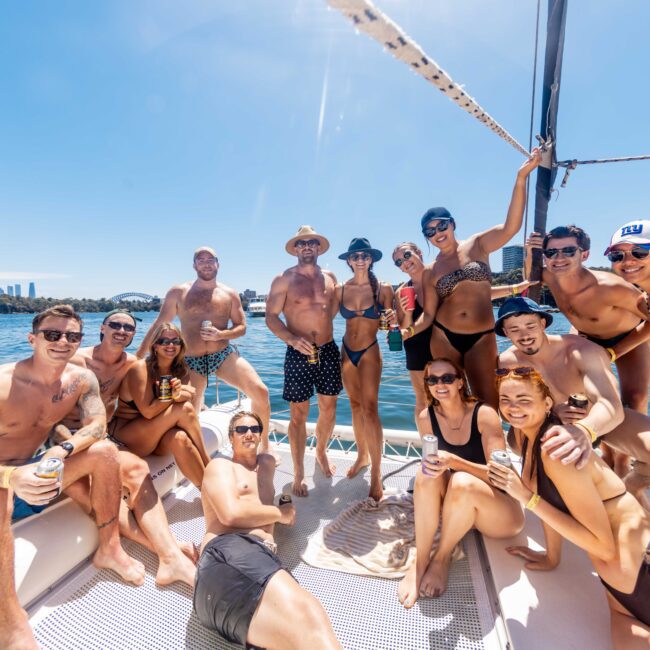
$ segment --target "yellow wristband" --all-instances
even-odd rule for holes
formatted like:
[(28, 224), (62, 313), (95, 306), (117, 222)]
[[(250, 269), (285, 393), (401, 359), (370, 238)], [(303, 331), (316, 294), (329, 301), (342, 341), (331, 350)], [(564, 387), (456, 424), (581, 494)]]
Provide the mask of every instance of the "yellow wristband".
[(10, 486), (10, 478), (13, 473), (18, 467), (11, 467), (3, 466), (2, 469), (2, 478), (0, 484), (0, 488), (4, 489), (8, 489)]
[(409, 326), (408, 330), (409, 334), (409, 337), (413, 337), (415, 335), (415, 331), (414, 326)]
[(511, 288), (511, 293), (514, 298), (515, 296), (516, 298), (517, 294), (516, 290), (514, 286), (513, 285)]
[(611, 362), (613, 363), (615, 362), (617, 357), (616, 353), (613, 348), (609, 347), (607, 347), (606, 350), (610, 355), (611, 358)]
[(585, 430), (590, 437), (592, 444), (598, 439), (598, 436), (594, 430), (594, 429), (587, 425), (581, 421), (577, 421), (573, 423), (584, 430)]
[(533, 510), (536, 508), (541, 498), (538, 493), (533, 493), (533, 494), (528, 502), (525, 507), (526, 509)]

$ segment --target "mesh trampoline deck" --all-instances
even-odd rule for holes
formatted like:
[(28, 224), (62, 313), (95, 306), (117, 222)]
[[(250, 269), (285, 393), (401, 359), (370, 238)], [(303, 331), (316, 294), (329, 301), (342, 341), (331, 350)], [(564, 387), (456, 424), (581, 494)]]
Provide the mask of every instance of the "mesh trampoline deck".
[[(338, 469), (333, 479), (326, 479), (319, 471), (313, 477), (314, 459), (308, 452), (306, 460), (310, 497), (296, 500), (297, 522), (293, 528), (275, 527), (280, 557), (299, 582), (322, 602), (343, 647), (349, 650), (403, 650), (457, 648), (501, 648), (498, 622), (486, 586), (476, 537), (470, 533), (463, 542), (466, 558), (452, 564), (449, 587), (442, 598), (421, 600), (407, 612), (398, 603), (396, 593), (398, 581), (352, 575), (310, 567), (300, 560), (308, 538), (334, 517), (350, 502), (367, 496), (368, 485), (363, 475), (350, 480), (343, 477), (352, 460), (349, 455), (330, 453)], [(182, 584), (159, 589), (153, 584), (157, 562), (152, 554), (136, 544), (124, 542), (128, 552), (145, 564), (147, 573), (145, 585), (136, 588), (121, 584), (111, 572), (98, 571), (88, 564), (42, 599), (30, 612), (36, 638), (43, 648), (55, 650), (84, 649), (114, 650), (149, 648), (233, 649), (237, 648), (201, 627), (192, 611), (191, 590)], [(178, 539), (200, 543), (204, 530), (199, 495), (194, 487), (184, 487), (164, 500), (171, 526)], [(275, 475), (276, 493), (289, 488), (292, 476), (288, 447), (281, 445), (282, 463)], [(414, 469), (410, 467), (387, 481), (387, 487), (406, 488)], [(400, 468), (400, 463), (384, 461), (383, 473)], [(287, 624), (291, 623), (291, 613), (287, 611)]]

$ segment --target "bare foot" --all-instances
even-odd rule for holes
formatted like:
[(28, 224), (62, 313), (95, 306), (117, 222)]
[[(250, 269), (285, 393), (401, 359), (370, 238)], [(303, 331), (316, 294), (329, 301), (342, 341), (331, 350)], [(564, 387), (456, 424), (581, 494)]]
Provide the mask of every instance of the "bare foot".
[(329, 461), (325, 452), (316, 451), (316, 459), (319, 466), (323, 474), (328, 478), (332, 477), (336, 469), (337, 468), (333, 465), (330, 466)]
[(440, 597), (445, 591), (447, 587), (448, 575), (449, 567), (451, 558), (440, 558), (436, 555), (431, 560), (422, 578), (419, 592), (420, 596), (431, 597)]
[(130, 557), (124, 550), (118, 541), (113, 547), (100, 547), (96, 552), (93, 559), (93, 564), (98, 568), (105, 568), (113, 570), (124, 580), (132, 583), (138, 586), (143, 584), (145, 579), (145, 569), (142, 563)]
[(380, 476), (372, 477), (370, 485), (369, 496), (377, 501), (381, 500), (383, 496), (383, 487)]
[(18, 610), (18, 615), (9, 617), (13, 619), (10, 626), (6, 628), (1, 626), (0, 631), (0, 646), (9, 650), (38, 650), (39, 647), (34, 638), (32, 630), (29, 624), (28, 618), (24, 610)]
[(308, 494), (308, 488), (306, 484), (301, 477), (295, 477), (292, 486), (292, 491), (293, 495), (301, 497), (306, 497)]
[(405, 575), (400, 582), (398, 588), (398, 600), (407, 609), (412, 608), (416, 601), (417, 601), (420, 589), (420, 579), (417, 575), (417, 571), (416, 562), (413, 563)]
[(183, 553), (179, 552), (173, 557), (167, 560), (160, 560), (158, 570), (155, 581), (157, 586), (164, 586), (177, 581), (182, 581), (190, 586), (194, 586), (196, 568), (193, 562)]
[(362, 456), (358, 455), (356, 460), (354, 464), (348, 469), (347, 474), (347, 478), (352, 478), (358, 474), (362, 469), (370, 465), (370, 458), (368, 454)]
[(196, 565), (200, 556), (199, 552), (199, 548), (194, 543), (187, 541), (176, 541), (179, 547), (183, 554), (189, 558), (192, 563)]

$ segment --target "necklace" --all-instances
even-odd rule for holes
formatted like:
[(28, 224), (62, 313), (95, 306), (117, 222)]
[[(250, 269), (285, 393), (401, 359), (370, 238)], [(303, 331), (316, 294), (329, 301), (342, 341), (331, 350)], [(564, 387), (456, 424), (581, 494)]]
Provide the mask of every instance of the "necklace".
[(467, 414), (466, 410), (462, 416), (457, 426), (453, 426), (447, 416), (446, 417), (443, 413), (439, 413), (445, 420), (447, 424), (452, 431), (456, 431), (460, 430), (461, 427)]

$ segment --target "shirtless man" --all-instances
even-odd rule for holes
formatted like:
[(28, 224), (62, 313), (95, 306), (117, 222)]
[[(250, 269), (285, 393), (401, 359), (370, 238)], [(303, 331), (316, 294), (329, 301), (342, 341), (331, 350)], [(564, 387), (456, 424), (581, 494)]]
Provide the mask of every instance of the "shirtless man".
[[(69, 305), (57, 305), (35, 316), (28, 339), (33, 348), (33, 355), (28, 359), (0, 366), (0, 549), (0, 591), (2, 598), (0, 609), (0, 647), (12, 649), (37, 648), (25, 613), (21, 608), (15, 591), (13, 540), (10, 522), (41, 511), (58, 493), (78, 481), (90, 478), (92, 485), (88, 497), (98, 526), (99, 547), (92, 559), (96, 567), (114, 569), (122, 579), (138, 585), (144, 583), (144, 566), (126, 554), (120, 543), (118, 524), (120, 481), (117, 450), (113, 444), (103, 439), (106, 427), (106, 417), (97, 381), (93, 373), (68, 363), (78, 348), (82, 337), (82, 321)], [(33, 454), (46, 440), (53, 426), (77, 404), (82, 426), (68, 441), (47, 450), (42, 457), (64, 459), (63, 482), (34, 476), (39, 459)]]
[[(246, 321), (238, 292), (216, 280), (219, 265), (216, 253), (211, 247), (203, 246), (195, 250), (193, 267), (197, 275), (197, 280), (173, 286), (167, 293), (159, 314), (147, 333), (136, 354), (139, 358), (143, 358), (150, 346), (153, 334), (161, 323), (172, 322), (178, 315), (187, 348), (186, 361), (190, 369), (190, 383), (197, 390), (193, 402), (197, 412), (203, 407), (205, 391), (210, 373), (216, 373), (217, 377), (251, 397), (252, 409), (261, 416), (264, 423), (264, 436), (262, 440), (262, 449), (265, 453), (269, 448), (268, 436), (269, 430), (270, 406), (268, 390), (252, 366), (238, 354), (230, 341), (244, 335), (246, 331)], [(211, 326), (203, 327), (203, 321), (211, 321)]]
[[(293, 493), (298, 496), (307, 496), (308, 489), (304, 481), (304, 456), (306, 445), (306, 423), (309, 412), (309, 402), (316, 386), (319, 413), (316, 430), (317, 436), (316, 459), (326, 477), (331, 477), (336, 468), (329, 465), (326, 453), (327, 445), (335, 424), (337, 399), (342, 387), (340, 355), (338, 347), (333, 339), (333, 319), (337, 308), (336, 279), (331, 272), (322, 270), (317, 264), (318, 256), (329, 250), (329, 241), (309, 226), (301, 226), (297, 235), (288, 241), (284, 249), (298, 258), (298, 264), (274, 278), (266, 304), (266, 323), (270, 330), (287, 345), (284, 366), (285, 375), (283, 397), (290, 405), (289, 437), (294, 469)], [(318, 363), (310, 363), (308, 357), (312, 354), (314, 343), (318, 348)], [(279, 318), (282, 312), (287, 324)]]
[[(564, 462), (575, 462), (580, 467), (587, 458), (591, 445), (592, 432), (603, 439), (616, 450), (637, 459), (634, 469), (625, 477), (627, 488), (646, 506), (644, 491), (650, 483), (650, 418), (622, 405), (618, 392), (618, 385), (610, 365), (608, 356), (600, 347), (583, 337), (570, 334), (552, 336), (544, 331), (552, 321), (552, 316), (529, 298), (509, 298), (499, 309), (496, 330), (497, 334), (508, 337), (513, 345), (499, 356), (500, 367), (533, 367), (541, 374), (551, 390), (554, 401), (554, 410), (564, 426), (551, 427), (545, 436), (547, 449), (555, 449), (551, 457), (565, 457)], [(590, 402), (585, 409), (568, 404), (569, 396), (576, 393), (584, 394)]]
[[(120, 448), (118, 455), (123, 488), (126, 495), (120, 506), (120, 531), (122, 535), (139, 543), (158, 555), (160, 561), (155, 583), (161, 586), (180, 580), (191, 586), (194, 584), (196, 550), (191, 542), (178, 543), (171, 534), (165, 510), (153, 484), (147, 462), (124, 448)], [(99, 383), (100, 395), (106, 409), (109, 432), (116, 409), (118, 395), (121, 383), (130, 368), (138, 359), (125, 351), (131, 343), (136, 332), (136, 319), (128, 310), (116, 309), (107, 314), (100, 328), (100, 344), (92, 347), (81, 348), (70, 362), (93, 371)], [(65, 426), (74, 429), (79, 428), (78, 415), (76, 408), (65, 420)], [(82, 490), (77, 499), (81, 501), (87, 492), (84, 487), (77, 484), (69, 487)]]
[(202, 499), (206, 528), (196, 579), (194, 606), (199, 621), (228, 640), (241, 646), (282, 650), (303, 649), (326, 650), (341, 649), (326, 613), (319, 601), (301, 587), (284, 568), (277, 556), (273, 533), (275, 523), (294, 525), (295, 507), (289, 503), (278, 507), (273, 505), (275, 461), (272, 456), (258, 453), (262, 428), (262, 418), (251, 412), (238, 412), (231, 420), (228, 430), (233, 452), (232, 460), (222, 457), (212, 460), (206, 469), (202, 486)]

